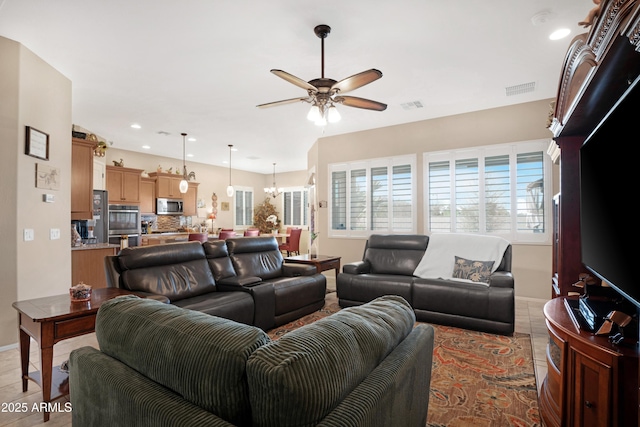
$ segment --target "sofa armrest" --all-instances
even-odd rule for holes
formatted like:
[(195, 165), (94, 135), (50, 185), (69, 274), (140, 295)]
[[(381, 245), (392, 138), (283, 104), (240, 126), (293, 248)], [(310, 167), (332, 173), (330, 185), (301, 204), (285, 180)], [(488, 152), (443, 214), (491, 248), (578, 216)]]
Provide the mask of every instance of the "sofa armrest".
[(317, 273), (316, 267), (312, 265), (292, 264), (282, 264), (282, 275), (286, 277), (307, 276), (311, 276)]
[(369, 273), (371, 269), (371, 264), (367, 261), (358, 261), (356, 262), (348, 263), (343, 266), (343, 273), (350, 274), (360, 274)]
[(497, 271), (490, 275), (489, 280), (489, 286), (493, 287), (510, 288), (514, 288), (514, 280), (512, 272), (501, 271)]
[(253, 276), (246, 276), (242, 277), (236, 276), (232, 276), (220, 280), (216, 283), (216, 287), (221, 291), (243, 291), (245, 287), (253, 286), (262, 282), (261, 278)]
[(151, 293), (149, 292), (139, 291), (135, 291), (135, 295), (136, 295), (143, 298), (155, 300), (163, 303), (168, 304), (171, 302), (169, 298), (163, 295)]

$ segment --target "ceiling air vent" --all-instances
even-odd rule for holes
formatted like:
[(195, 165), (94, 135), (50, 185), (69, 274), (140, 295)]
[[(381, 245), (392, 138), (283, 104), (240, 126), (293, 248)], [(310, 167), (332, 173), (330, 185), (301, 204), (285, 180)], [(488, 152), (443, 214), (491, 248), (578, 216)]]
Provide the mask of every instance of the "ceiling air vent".
[(404, 110), (411, 110), (421, 108), (423, 108), (423, 105), (421, 101), (414, 101), (412, 102), (402, 103), (401, 106)]
[(530, 83), (526, 83), (512, 86), (508, 87), (505, 88), (506, 92), (506, 96), (512, 96), (532, 92), (535, 90), (535, 82), (528, 82)]

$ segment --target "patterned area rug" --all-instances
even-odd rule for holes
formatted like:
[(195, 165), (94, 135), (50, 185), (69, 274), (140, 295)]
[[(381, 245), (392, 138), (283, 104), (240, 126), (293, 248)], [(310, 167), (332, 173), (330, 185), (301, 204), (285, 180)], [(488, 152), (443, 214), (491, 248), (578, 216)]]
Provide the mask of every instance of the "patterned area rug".
[[(510, 337), (472, 331), (445, 326), (433, 325), (435, 329), (435, 342), (427, 427), (470, 427), (525, 426), (536, 427), (542, 425), (538, 410), (538, 401), (530, 336), (522, 333), (517, 333)], [(326, 296), (326, 304), (322, 309), (295, 321), (272, 330), (267, 333), (272, 339), (276, 339), (288, 332), (332, 314), (340, 310), (335, 292)]]

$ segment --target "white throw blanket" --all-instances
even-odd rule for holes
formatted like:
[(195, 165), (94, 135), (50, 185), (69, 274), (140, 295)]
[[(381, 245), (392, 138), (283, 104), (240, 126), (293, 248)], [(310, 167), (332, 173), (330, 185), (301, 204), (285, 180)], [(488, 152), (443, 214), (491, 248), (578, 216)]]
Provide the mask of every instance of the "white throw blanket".
[(456, 256), (475, 261), (495, 261), (490, 272), (494, 273), (500, 264), (506, 249), (510, 243), (506, 240), (496, 236), (456, 233), (432, 233), (429, 238), (428, 246), (422, 259), (414, 272), (415, 276), (423, 278), (452, 278)]

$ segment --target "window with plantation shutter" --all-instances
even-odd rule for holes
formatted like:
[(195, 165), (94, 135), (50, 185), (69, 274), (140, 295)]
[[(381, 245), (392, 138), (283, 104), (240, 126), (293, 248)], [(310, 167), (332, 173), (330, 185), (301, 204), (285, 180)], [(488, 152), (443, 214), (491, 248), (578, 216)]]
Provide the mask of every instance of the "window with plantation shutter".
[(235, 226), (241, 227), (253, 225), (253, 189), (249, 188), (235, 187), (236, 191), (234, 197), (235, 202), (234, 221)]
[(396, 157), (329, 165), (331, 194), (329, 211), (331, 228), (330, 233), (332, 237), (366, 236), (372, 233), (416, 233), (415, 174), (415, 156)]
[(544, 194), (549, 194), (551, 168), (550, 159), (546, 154), (547, 140), (539, 140), (516, 143), (424, 154), (425, 228), (427, 232), (462, 232), (500, 235), (513, 242), (545, 243), (549, 240), (548, 222), (550, 201)]
[(308, 225), (308, 216), (307, 212), (308, 204), (308, 190), (301, 188), (284, 188), (282, 195), (283, 226), (290, 226), (303, 227)]

